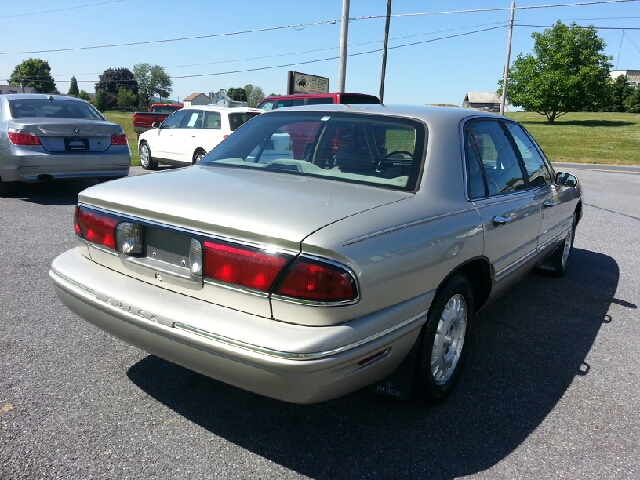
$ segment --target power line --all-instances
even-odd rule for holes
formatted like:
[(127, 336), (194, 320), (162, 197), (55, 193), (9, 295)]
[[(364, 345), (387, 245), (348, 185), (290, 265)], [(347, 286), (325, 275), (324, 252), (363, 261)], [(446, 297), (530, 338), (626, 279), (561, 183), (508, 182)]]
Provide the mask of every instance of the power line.
[(0, 16), (0, 19), (14, 18), (35, 15), (53, 13), (62, 11), (75, 10), (77, 9), (103, 5), (117, 3), (124, 1), (125, 0), (111, 0), (98, 3), (77, 6), (65, 8), (56, 9), (52, 10), (35, 12), (29, 13), (19, 14), (4, 16)]
[[(609, 27), (593, 26), (594, 29), (601, 30), (640, 30), (640, 27)], [(552, 28), (554, 25), (540, 25), (518, 24), (514, 24), (514, 26), (522, 27), (539, 28)], [(588, 28), (586, 27), (579, 27), (582, 28)]]
[[(336, 19), (323, 21), (293, 25), (270, 27), (259, 29), (250, 29), (240, 31), (164, 39), (115, 44), (107, 44), (83, 47), (65, 48), (30, 51), (14, 52), (0, 52), (0, 55), (52, 53), (59, 52), (89, 50), (107, 48), (131, 46), (159, 43), (164, 43), (229, 36), (289, 29), (298, 29), (311, 26), (330, 25), (335, 25), (342, 20)], [(549, 8), (570, 7), (588, 6), (608, 4), (638, 2), (639, 0), (599, 0), (594, 1), (565, 4), (553, 4), (534, 6), (517, 7), (517, 10), (525, 10)], [(411, 17), (437, 15), (459, 14), (493, 12), (510, 10), (510, 8), (489, 8), (485, 9), (474, 9), (440, 12), (422, 12), (406, 14), (401, 14), (391, 15), (394, 17)], [(350, 18), (349, 21), (356, 21), (383, 18), (386, 18), (386, 16), (375, 15), (377, 16), (366, 16)]]

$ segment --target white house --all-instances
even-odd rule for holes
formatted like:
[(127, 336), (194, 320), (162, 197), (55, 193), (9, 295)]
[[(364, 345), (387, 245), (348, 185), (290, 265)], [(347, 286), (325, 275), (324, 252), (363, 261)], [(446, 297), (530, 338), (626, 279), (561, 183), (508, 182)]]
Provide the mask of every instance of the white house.
[(613, 80), (620, 76), (627, 75), (627, 83), (631, 86), (636, 86), (640, 85), (640, 70), (610, 70), (610, 76)]
[(248, 102), (244, 101), (237, 101), (233, 100), (227, 95), (223, 93), (215, 95), (211, 92), (212, 104), (221, 106), (229, 108), (232, 107), (248, 107)]

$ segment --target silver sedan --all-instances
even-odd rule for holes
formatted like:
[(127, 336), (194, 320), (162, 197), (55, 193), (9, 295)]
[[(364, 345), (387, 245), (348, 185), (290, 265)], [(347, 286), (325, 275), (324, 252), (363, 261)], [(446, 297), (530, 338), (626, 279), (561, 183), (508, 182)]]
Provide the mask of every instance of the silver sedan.
[(54, 259), (50, 272), (57, 294), (68, 307), (90, 323), (141, 349), (238, 387), (289, 402), (308, 403), (324, 401), (370, 385), (383, 394), (431, 405), (444, 399), (455, 386), (468, 353), (467, 334), (477, 312), (534, 267), (553, 276), (562, 276), (569, 264), (575, 229), (582, 215), (581, 187), (574, 175), (555, 172), (531, 136), (515, 121), (489, 113), (453, 108), (330, 105), (284, 109), (266, 113), (245, 124), (193, 167), (96, 185), (80, 193), (75, 215), (75, 231), (80, 245)]
[(7, 182), (26, 182), (68, 178), (91, 177), (106, 179), (118, 178), (128, 175), (131, 157), (127, 137), (120, 126), (110, 122), (91, 105), (83, 100), (72, 97), (40, 94), (0, 94), (0, 191)]

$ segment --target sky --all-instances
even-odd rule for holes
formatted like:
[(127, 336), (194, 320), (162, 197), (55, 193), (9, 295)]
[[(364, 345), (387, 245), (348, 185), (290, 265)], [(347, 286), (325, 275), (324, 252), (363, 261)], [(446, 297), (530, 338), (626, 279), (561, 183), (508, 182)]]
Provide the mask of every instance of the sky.
[[(173, 80), (172, 100), (180, 101), (192, 93), (206, 93), (250, 84), (261, 87), (265, 94), (286, 94), (288, 70), (329, 78), (330, 91), (338, 89), (340, 35), (343, 0), (302, 1), (298, 0), (179, 0), (35, 0), (11, 3), (11, 8), (0, 11), (0, 83), (6, 83), (16, 65), (31, 57), (48, 61), (59, 92), (66, 93), (74, 75), (80, 88), (94, 94), (99, 75), (107, 68), (129, 68), (142, 62), (162, 66)], [(507, 51), (511, 0), (393, 0), (383, 101), (388, 104), (461, 104), (467, 91), (495, 91), (502, 77)], [(519, 54), (531, 54), (534, 44), (531, 34), (552, 26), (557, 21), (595, 26), (606, 44), (605, 54), (612, 56), (613, 70), (640, 70), (640, 1), (517, 0), (511, 50), (511, 64)], [(345, 91), (379, 95), (387, 0), (350, 0)]]

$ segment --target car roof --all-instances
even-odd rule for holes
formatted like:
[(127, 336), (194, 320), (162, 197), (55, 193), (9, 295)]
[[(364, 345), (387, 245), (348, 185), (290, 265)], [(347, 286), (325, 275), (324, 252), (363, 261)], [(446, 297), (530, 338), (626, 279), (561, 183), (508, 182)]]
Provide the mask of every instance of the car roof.
[(311, 111), (316, 111), (342, 113), (365, 113), (395, 116), (409, 117), (429, 122), (440, 120), (455, 121), (460, 121), (466, 118), (473, 117), (484, 117), (495, 118), (500, 116), (494, 113), (458, 107), (446, 107), (414, 105), (394, 105), (360, 104), (349, 105), (341, 104), (320, 104), (316, 105), (312, 105), (292, 107), (272, 110), (264, 113), (270, 115), (278, 114), (282, 115), (290, 112)]
[(192, 105), (182, 108), (185, 110), (198, 109), (210, 111), (216, 111), (230, 113), (241, 113), (250, 112), (261, 113), (264, 111), (259, 109), (250, 107), (226, 107), (218, 105)]
[(4, 94), (0, 95), (1, 97), (5, 97), (9, 100), (17, 99), (15, 100), (34, 99), (49, 99), (50, 97), (54, 100), (61, 100), (74, 101), (85, 102), (84, 100), (71, 96), (54, 94), (22, 93), (12, 93), (10, 94)]

